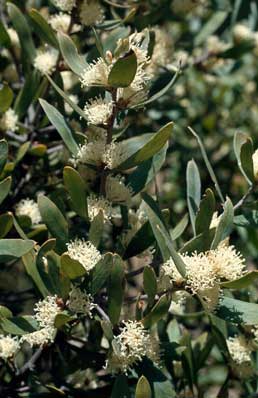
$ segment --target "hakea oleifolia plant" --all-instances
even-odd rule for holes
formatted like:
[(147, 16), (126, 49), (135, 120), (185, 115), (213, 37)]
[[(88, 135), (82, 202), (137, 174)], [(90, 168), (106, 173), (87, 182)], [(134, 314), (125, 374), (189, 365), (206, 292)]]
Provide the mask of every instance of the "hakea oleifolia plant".
[[(61, 52), (51, 47), (40, 48), (35, 54), (32, 65), (65, 100), (65, 110), (68, 115), (74, 111), (79, 114), (82, 124), (87, 121), (86, 133), (73, 135), (62, 114), (42, 98), (40, 102), (49, 120), (60, 134), (70, 153), (70, 158), (64, 170), (64, 185), (69, 194), (72, 213), (71, 218), (80, 216), (88, 227), (86, 233), (70, 238), (67, 220), (52, 200), (40, 193), (37, 202), (29, 198), (22, 199), (15, 207), (15, 215), (18, 221), (24, 217), (30, 220), (31, 229), (36, 229), (45, 224), (52, 237), (40, 247), (30, 240), (26, 241), (26, 248), (19, 249), (25, 266), (44, 298), (35, 304), (34, 313), (27, 318), (30, 328), (24, 330), (20, 337), (12, 331), (12, 317), (6, 308), (2, 316), (1, 326), (5, 334), (0, 337), (0, 359), (13, 365), (15, 357), (24, 346), (37, 347), (35, 361), (45, 348), (55, 343), (59, 329), (66, 334), (68, 339), (73, 339), (73, 332), (80, 333), (78, 324), (100, 319), (105, 341), (101, 349), (105, 351), (105, 360), (101, 367), (104, 373), (132, 375), (140, 364), (150, 360), (155, 368), (163, 369), (165, 355), (156, 325), (169, 314), (184, 314), (188, 299), (194, 298), (203, 310), (200, 315), (207, 316), (215, 329), (215, 314), (227, 321), (234, 320), (236, 305), (243, 315), (250, 304), (224, 295), (224, 289), (237, 289), (247, 285), (256, 276), (248, 271), (244, 258), (230, 242), (234, 214), (247, 200), (254, 191), (258, 173), (258, 153), (253, 151), (250, 137), (238, 132), (235, 137), (235, 150), (239, 166), (250, 187), (242, 199), (234, 206), (229, 198), (224, 198), (201, 141), (194, 131), (189, 129), (197, 139), (217, 194), (222, 203), (221, 215), (216, 212), (214, 192), (209, 188), (201, 200), (199, 171), (194, 161), (189, 161), (187, 169), (187, 196), (189, 212), (194, 238), (178, 250), (173, 242), (164, 211), (159, 208), (158, 201), (146, 193), (139, 194), (154, 177), (161, 166), (160, 157), (164, 158), (172, 130), (170, 122), (156, 133), (125, 139), (121, 138), (126, 126), (119, 126), (126, 113), (137, 111), (166, 92), (173, 84), (180, 71), (179, 64), (169, 69), (177, 72), (167, 87), (153, 97), (149, 94), (152, 81), (159, 71), (159, 67), (168, 62), (169, 43), (162, 52), (159, 44), (166, 42), (164, 35), (158, 28), (132, 33), (127, 38), (118, 40), (115, 51), (104, 51), (99, 37), (95, 31), (100, 56), (87, 64), (78, 53), (73, 42), (65, 33), (76, 32), (81, 27), (73, 23), (73, 14), (77, 4), (74, 0), (52, 1), (62, 12), (52, 16), (49, 23), (57, 35)], [(246, 323), (252, 327), (245, 336), (245, 331), (225, 339), (224, 349), (230, 366), (238, 377), (249, 378), (254, 374), (252, 355), (258, 340), (257, 318)], [(80, 24), (90, 26), (103, 21), (104, 12), (100, 3), (89, 1), (82, 1), (79, 16)], [(74, 73), (79, 80), (83, 91), (95, 87), (101, 93), (87, 100), (82, 109), (78, 106), (79, 97), (65, 92), (73, 85)], [(10, 107), (1, 117), (1, 130), (14, 132), (19, 128), (18, 115)], [(62, 62), (71, 70), (64, 70), (64, 92), (54, 81), (53, 75)], [(133, 280), (143, 273), (143, 284), (133, 296), (125, 297)], [(57, 263), (60, 270), (58, 277), (59, 288), (55, 289), (50, 273)], [(140, 267), (132, 269), (132, 259), (136, 259)], [(112, 229), (119, 231), (113, 239)], [(25, 237), (16, 223), (20, 236)], [(10, 258), (20, 256), (11, 252)], [(185, 227), (181, 227), (181, 232), (174, 239), (181, 235)], [(136, 315), (131, 315), (134, 308)]]

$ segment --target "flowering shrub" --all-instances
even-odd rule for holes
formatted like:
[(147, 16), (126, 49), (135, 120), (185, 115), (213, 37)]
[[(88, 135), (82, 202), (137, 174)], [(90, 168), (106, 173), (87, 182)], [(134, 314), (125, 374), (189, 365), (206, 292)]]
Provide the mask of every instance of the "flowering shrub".
[(257, 247), (257, 202), (258, 150), (256, 146), (257, 107), (256, 99), (258, 40), (256, 3), (225, 0), (130, 0), (121, 2), (110, 0), (29, 0), (8, 2), (0, 5), (0, 135), (0, 261), (1, 265), (0, 296), (0, 397), (63, 397), (160, 398), (183, 397), (257, 397), (258, 358)]

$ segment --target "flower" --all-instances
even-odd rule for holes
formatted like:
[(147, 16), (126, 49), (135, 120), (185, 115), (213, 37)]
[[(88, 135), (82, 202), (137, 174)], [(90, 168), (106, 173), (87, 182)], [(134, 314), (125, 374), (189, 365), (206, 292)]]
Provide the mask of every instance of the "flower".
[(124, 326), (120, 330), (120, 334), (114, 337), (113, 343), (114, 351), (107, 363), (107, 367), (114, 372), (120, 371), (127, 373), (135, 363), (139, 362), (146, 356), (150, 358), (154, 362), (158, 365), (159, 359), (159, 345), (156, 339), (145, 330), (142, 323), (137, 321), (129, 321), (123, 321)]
[(14, 131), (18, 129), (17, 124), (18, 120), (18, 116), (13, 109), (9, 108), (4, 114), (1, 119), (0, 122), (0, 128), (3, 130), (9, 130)]
[(96, 125), (103, 124), (107, 124), (109, 118), (111, 117), (113, 109), (113, 102), (106, 99), (102, 99), (101, 97), (97, 97), (94, 99), (90, 99), (86, 104), (84, 108), (84, 111), (88, 120), (88, 122)]
[(58, 306), (57, 301), (57, 297), (56, 295), (54, 296), (48, 296), (42, 300), (37, 303), (36, 304), (34, 308), (35, 316), (35, 318), (41, 328), (54, 328), (54, 323), (56, 315), (61, 311), (61, 308)]
[(109, 169), (111, 169), (115, 168), (128, 158), (128, 155), (126, 147), (123, 142), (111, 142), (113, 143), (107, 145), (105, 149), (105, 153), (103, 155), (103, 160), (106, 164)]
[(56, 329), (52, 327), (45, 327), (41, 329), (31, 333), (25, 334), (21, 337), (21, 343), (26, 342), (32, 347), (35, 346), (42, 346), (46, 344), (54, 342), (55, 335), (56, 333)]
[(76, 0), (52, 0), (52, 1), (55, 6), (63, 11), (71, 12), (71, 11), (76, 4)]
[(238, 23), (240, 24), (236, 24), (233, 29), (233, 37), (236, 44), (239, 44), (243, 42), (244, 41), (250, 40), (253, 38), (253, 34), (251, 30), (246, 26), (244, 24)]
[(129, 206), (131, 202), (131, 198), (133, 193), (131, 187), (125, 185), (123, 177), (120, 175), (114, 176), (108, 175), (106, 181), (105, 189), (106, 191), (106, 196), (109, 201), (118, 203), (123, 204)]
[(246, 340), (241, 336), (235, 336), (233, 337), (229, 337), (227, 340), (227, 344), (229, 351), (233, 361), (237, 364), (241, 364), (250, 362), (251, 360), (250, 356), (251, 352), (251, 350)]
[[(77, 105), (79, 101), (79, 99), (77, 95), (71, 94), (69, 95), (69, 99)], [(65, 101), (64, 105), (66, 113), (71, 114), (73, 112), (73, 108), (66, 102)]]
[(253, 153), (252, 157), (253, 163), (253, 167), (254, 175), (255, 179), (258, 179), (258, 149)]
[(163, 66), (163, 67), (170, 63), (172, 60), (173, 45), (172, 36), (165, 29), (161, 29), (158, 27), (156, 27), (152, 30), (155, 34), (155, 42), (152, 55), (151, 57), (151, 61), (148, 66), (148, 70), (153, 74), (157, 72), (159, 66)]
[(217, 249), (208, 251), (208, 256), (209, 260), (212, 264), (213, 269), (218, 279), (225, 279), (231, 281), (240, 278), (244, 273), (245, 266), (244, 259), (240, 253), (238, 253), (233, 245), (229, 246), (224, 244), (220, 244)]
[(78, 163), (87, 164), (91, 164), (99, 166), (103, 163), (103, 157), (105, 153), (105, 149), (106, 145), (105, 141), (101, 140), (97, 140), (99, 141), (88, 142), (83, 145), (79, 145), (79, 149), (78, 152), (74, 158), (73, 161), (76, 165)]
[(92, 317), (92, 310), (97, 306), (93, 303), (93, 299), (91, 295), (81, 290), (79, 287), (73, 286), (69, 294), (68, 308), (73, 312), (76, 313), (80, 313), (90, 317)]
[(59, 31), (65, 33), (67, 33), (70, 26), (71, 20), (71, 16), (68, 14), (63, 13), (59, 13), (50, 17), (49, 23), (51, 26), (55, 31)]
[(50, 74), (55, 70), (57, 61), (57, 52), (54, 50), (43, 50), (45, 51), (39, 50), (41, 51), (38, 51), (36, 56), (34, 60), (34, 67), (39, 70), (42, 74)]
[(35, 225), (41, 222), (42, 220), (38, 205), (34, 200), (28, 199), (22, 199), (16, 206), (15, 211), (17, 216), (28, 216), (31, 220), (32, 224)]
[(84, 0), (82, 4), (81, 3), (80, 11), (79, 15), (81, 23), (87, 26), (91, 26), (102, 22), (104, 18), (104, 11), (100, 4), (98, 0)]
[(101, 258), (101, 254), (100, 253), (96, 248), (90, 241), (86, 241), (83, 239), (78, 239), (78, 238), (73, 241), (70, 241), (67, 245), (68, 251), (67, 249), (68, 254), (72, 259), (77, 261), (81, 263), (81, 264), (85, 269), (88, 272), (99, 262)]
[(84, 70), (80, 80), (83, 87), (98, 86), (108, 86), (108, 79), (109, 73), (111, 69), (111, 66), (106, 64), (102, 57), (97, 59), (90, 64), (89, 64), (85, 70)]
[(17, 337), (13, 337), (9, 335), (3, 336), (3, 334), (0, 338), (0, 358), (3, 358), (1, 359), (6, 360), (14, 356), (18, 350), (20, 346), (20, 344)]
[(91, 194), (88, 198), (87, 200), (88, 206), (88, 212), (90, 221), (94, 221), (92, 220), (98, 215), (100, 211), (103, 211), (104, 220), (108, 222), (111, 218), (112, 210), (112, 205), (108, 200), (101, 196), (97, 197)]

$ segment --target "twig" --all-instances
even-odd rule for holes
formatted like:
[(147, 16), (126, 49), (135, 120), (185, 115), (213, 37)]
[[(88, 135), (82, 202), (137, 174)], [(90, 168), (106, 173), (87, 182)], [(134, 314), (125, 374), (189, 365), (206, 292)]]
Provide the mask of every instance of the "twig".
[(250, 186), (248, 190), (245, 194), (239, 201), (238, 203), (234, 205), (234, 211), (241, 207), (245, 202), (249, 195), (253, 192), (254, 186)]
[(95, 306), (97, 307), (95, 307), (97, 311), (105, 321), (111, 322), (109, 317), (102, 308), (98, 305)]
[(33, 368), (34, 366), (37, 360), (38, 360), (42, 353), (43, 349), (41, 346), (32, 356), (24, 365), (21, 369), (17, 371), (16, 376), (18, 376), (22, 375), (28, 370), (34, 369)]

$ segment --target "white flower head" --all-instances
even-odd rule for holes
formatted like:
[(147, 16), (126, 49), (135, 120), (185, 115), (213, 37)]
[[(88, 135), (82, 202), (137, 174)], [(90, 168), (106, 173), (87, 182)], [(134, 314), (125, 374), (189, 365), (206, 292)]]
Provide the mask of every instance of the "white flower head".
[(63, 11), (70, 12), (72, 11), (73, 7), (75, 7), (76, 3), (76, 0), (52, 0), (53, 4), (58, 8)]
[(30, 218), (33, 226), (41, 222), (42, 220), (38, 205), (34, 200), (28, 199), (22, 199), (16, 206), (15, 211), (17, 216), (26, 216)]
[(246, 25), (239, 23), (240, 24), (236, 24), (233, 29), (233, 36), (235, 43), (237, 43), (238, 44), (243, 42), (244, 41), (250, 40), (253, 38), (253, 34), (251, 30)]
[(234, 337), (230, 337), (227, 339), (227, 343), (228, 349), (232, 358), (232, 359), (235, 363), (241, 365), (239, 364), (247, 363), (251, 362), (250, 353), (251, 355), (251, 350), (247, 342), (244, 337), (240, 336), (236, 336)]
[(84, 112), (87, 118), (89, 123), (96, 125), (102, 124), (106, 125), (109, 119), (112, 114), (113, 108), (113, 102), (106, 99), (102, 99), (101, 97), (97, 97), (89, 100), (86, 104), (84, 108)]
[(92, 316), (92, 311), (95, 307), (96, 306), (93, 302), (93, 297), (80, 289), (79, 287), (73, 286), (69, 294), (68, 309), (69, 307), (70, 311), (88, 316), (91, 318)]
[(36, 303), (35, 308), (34, 306), (35, 318), (41, 328), (54, 328), (54, 323), (56, 315), (61, 311), (61, 308), (58, 306), (57, 301), (57, 297), (56, 295), (54, 296), (48, 296), (42, 300)]
[(157, 340), (152, 337), (147, 330), (145, 330), (141, 322), (135, 321), (124, 321), (124, 326), (121, 330), (120, 334), (114, 337), (114, 342), (113, 347), (115, 350), (108, 361), (107, 366), (110, 370), (114, 372), (120, 371), (127, 373), (135, 363), (139, 362), (146, 356), (150, 358), (154, 362), (157, 364), (159, 361), (159, 346)]
[(69, 256), (74, 260), (78, 261), (85, 269), (88, 272), (95, 267), (95, 265), (99, 262), (101, 258), (101, 254), (100, 253), (96, 248), (90, 241), (86, 241), (83, 239), (78, 239), (78, 238), (72, 241), (70, 241), (67, 245), (67, 251)]
[(0, 122), (0, 129), (7, 131), (7, 130), (14, 131), (18, 129), (17, 125), (18, 121), (18, 116), (13, 109), (9, 108), (4, 114), (1, 119)]
[(253, 167), (254, 175), (255, 179), (258, 179), (258, 149), (253, 153), (252, 157), (253, 163)]
[(36, 56), (34, 60), (34, 67), (38, 70), (43, 74), (50, 74), (55, 71), (58, 56), (56, 51), (54, 50), (42, 50), (38, 51)]
[(70, 26), (71, 20), (71, 16), (68, 14), (62, 13), (58, 13), (60, 14), (52, 15), (50, 18), (49, 23), (51, 26), (55, 31), (59, 31), (65, 33), (67, 33)]
[(21, 338), (21, 343), (26, 342), (32, 347), (37, 346), (43, 347), (46, 344), (54, 342), (55, 337), (56, 333), (56, 329), (53, 327), (45, 327), (41, 329), (27, 334), (24, 334)]
[(111, 69), (111, 66), (106, 64), (102, 57), (97, 59), (87, 66), (87, 67), (83, 72), (80, 80), (83, 87), (98, 86), (108, 86), (108, 79), (109, 73)]
[(172, 282), (178, 285), (181, 285), (185, 280), (179, 272), (171, 256), (162, 266), (162, 269), (165, 275), (169, 276)]
[(101, 23), (103, 21), (104, 17), (104, 11), (100, 4), (98, 0), (83, 0), (83, 3), (81, 4), (79, 16), (80, 20), (83, 25), (90, 26)]
[(104, 220), (108, 222), (111, 218), (112, 212), (112, 204), (105, 198), (101, 196), (97, 197), (92, 194), (87, 198), (89, 218), (91, 222), (98, 215), (100, 211), (103, 211)]
[(103, 160), (106, 164), (109, 169), (113, 169), (120, 165), (120, 164), (128, 158), (128, 153), (126, 147), (123, 142), (111, 142), (113, 143), (107, 145), (103, 156)]
[(123, 204), (129, 206), (131, 202), (133, 192), (131, 188), (131, 187), (125, 185), (123, 176), (118, 175), (116, 176), (108, 175), (106, 181), (105, 189), (106, 191), (106, 195), (107, 199), (111, 202)]
[(79, 149), (78, 152), (74, 158), (74, 162), (75, 164), (79, 163), (84, 164), (92, 164), (98, 166), (100, 166), (103, 162), (103, 157), (105, 153), (105, 149), (106, 145), (105, 141), (101, 140), (97, 140), (99, 141), (87, 142), (83, 145), (79, 145)]
[(214, 271), (218, 279), (225, 279), (229, 281), (232, 281), (239, 278), (244, 275), (245, 269), (245, 264), (244, 259), (240, 253), (238, 253), (233, 245), (229, 246), (224, 244), (220, 244), (217, 249), (208, 251), (208, 256), (209, 260), (211, 263)]
[(13, 337), (9, 335), (3, 336), (2, 334), (0, 337), (0, 358), (4, 359), (2, 360), (7, 360), (15, 355), (18, 350), (20, 346), (20, 344), (17, 337)]

